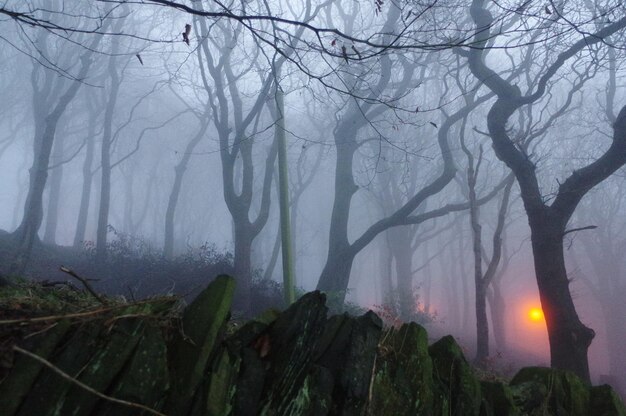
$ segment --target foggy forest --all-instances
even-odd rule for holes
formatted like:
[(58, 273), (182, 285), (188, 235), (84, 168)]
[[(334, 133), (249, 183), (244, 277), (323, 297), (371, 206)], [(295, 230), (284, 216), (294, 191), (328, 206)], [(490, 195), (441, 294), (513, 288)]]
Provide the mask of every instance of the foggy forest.
[(133, 300), (171, 293), (190, 301), (218, 274), (232, 275), (236, 282), (233, 313), (247, 319), (271, 307), (283, 309), (310, 290), (325, 292), (330, 310), (360, 314), (373, 309), (388, 326), (415, 320), (435, 338), (452, 333), (473, 365), (512, 374), (522, 366), (537, 365), (572, 371), (586, 382), (610, 385), (625, 398), (626, 388), (626, 5), (616, 0), (57, 0), (0, 0), (0, 287), (24, 280), (44, 282), (88, 280), (97, 292)]

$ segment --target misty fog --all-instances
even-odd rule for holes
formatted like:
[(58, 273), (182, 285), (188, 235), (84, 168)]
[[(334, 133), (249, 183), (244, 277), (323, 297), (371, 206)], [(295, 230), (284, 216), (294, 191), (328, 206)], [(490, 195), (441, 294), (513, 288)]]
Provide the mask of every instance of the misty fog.
[[(0, 3), (0, 274), (46, 280), (66, 280), (61, 264), (97, 281), (96, 288), (129, 297), (171, 292), (186, 296), (215, 277), (209, 273), (188, 283), (181, 274), (198, 259), (219, 264), (214, 270), (235, 275), (241, 312), (252, 310), (262, 287), (284, 288), (279, 175), (285, 180), (296, 294), (319, 288), (341, 304), (378, 311), (388, 320), (421, 320), (433, 337), (451, 332), (467, 350), (468, 357), (495, 360), (499, 366), (552, 365), (585, 374), (585, 369), (554, 357), (568, 341), (559, 338), (564, 327), (582, 341), (571, 348), (589, 359), (590, 379), (626, 389), (626, 302), (626, 110), (625, 57), (626, 7), (613, 0), (553, 2), (417, 1), (233, 1), (227, 5), (211, 1), (79, 1), (9, 0)], [(125, 261), (132, 257), (154, 264), (129, 277), (124, 275)], [(279, 164), (283, 132), (286, 154), (281, 174)], [(551, 354), (546, 319), (554, 330)], [(486, 326), (477, 323), (477, 316), (487, 316)], [(171, 274), (156, 277), (168, 265)]]

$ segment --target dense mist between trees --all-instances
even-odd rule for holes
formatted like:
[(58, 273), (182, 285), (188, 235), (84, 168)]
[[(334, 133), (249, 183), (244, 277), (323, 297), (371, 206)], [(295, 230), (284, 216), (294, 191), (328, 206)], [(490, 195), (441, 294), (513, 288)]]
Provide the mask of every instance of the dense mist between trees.
[[(326, 292), (338, 311), (376, 310), (389, 325), (417, 319), (433, 334), (454, 334), (477, 364), (505, 372), (532, 363), (568, 369), (593, 382), (609, 382), (623, 393), (626, 388), (626, 255), (626, 101), (624, 81), (626, 6), (614, 0), (553, 2), (508, 1), (233, 1), (67, 1), (11, 0), (0, 3), (0, 272), (3, 277), (66, 280), (61, 264), (94, 281), (94, 287), (109, 293), (138, 298), (171, 291), (190, 298), (218, 273), (232, 273), (237, 280), (236, 310), (250, 316), (268, 307), (285, 307), (285, 270), (292, 270), (296, 295), (318, 289)], [(282, 256), (285, 241), (291, 254)]]

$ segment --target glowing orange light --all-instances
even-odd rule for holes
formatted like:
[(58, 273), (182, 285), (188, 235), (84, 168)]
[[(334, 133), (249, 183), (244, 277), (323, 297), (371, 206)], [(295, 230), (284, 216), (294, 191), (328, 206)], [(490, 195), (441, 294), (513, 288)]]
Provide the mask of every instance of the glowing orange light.
[(530, 320), (535, 322), (539, 322), (544, 320), (544, 315), (542, 309), (538, 308), (531, 308), (528, 313), (529, 318)]

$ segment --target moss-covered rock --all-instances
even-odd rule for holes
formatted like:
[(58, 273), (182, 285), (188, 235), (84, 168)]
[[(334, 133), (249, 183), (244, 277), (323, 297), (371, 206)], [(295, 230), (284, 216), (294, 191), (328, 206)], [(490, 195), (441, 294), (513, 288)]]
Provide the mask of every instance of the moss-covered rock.
[(222, 348), (213, 363), (213, 366), (209, 375), (208, 384), (208, 390), (206, 398), (206, 411), (208, 415), (223, 416), (230, 415), (233, 411), (234, 406), (233, 402), (237, 388), (237, 379), (241, 362), (241, 358), (235, 354), (231, 354), (228, 348)]
[(515, 403), (512, 392), (509, 386), (499, 382), (483, 381), (481, 384), (481, 390), (483, 398), (483, 403), (481, 407), (481, 416), (521, 416), (522, 413)]
[[(141, 318), (120, 319), (111, 327), (107, 342), (104, 342), (77, 377), (80, 382), (99, 392), (104, 392), (114, 388), (113, 384), (131, 357), (136, 347), (144, 334), (145, 324)], [(97, 403), (100, 399), (92, 393), (73, 383), (68, 390), (57, 414), (62, 415), (83, 415), (92, 414)]]
[(235, 283), (233, 277), (222, 275), (216, 278), (185, 310), (182, 318), (183, 330), (183, 335), (178, 337), (171, 345), (169, 357), (172, 387), (166, 407), (168, 414), (177, 415), (184, 415), (191, 405), (194, 396), (205, 375), (208, 363), (221, 331), (230, 313), (230, 307), (234, 293)]
[[(27, 356), (21, 355), (15, 358), (12, 372), (5, 378), (0, 386), (0, 408), (5, 415), (13, 415), (18, 409), (36, 381), (41, 372), (44, 367), (43, 364)], [(29, 351), (44, 359), (48, 359), (53, 353), (58, 344), (61, 342), (68, 331), (70, 325), (68, 320), (61, 320), (47, 330), (38, 334), (26, 344)]]
[(260, 415), (304, 414), (307, 410), (298, 405), (298, 413), (296, 413), (294, 399), (300, 395), (314, 360), (315, 346), (324, 329), (327, 311), (325, 304), (325, 296), (319, 292), (312, 292), (303, 296), (278, 317), (269, 328), (266, 334), (261, 335), (255, 343), (255, 351), (259, 358), (267, 362), (268, 368), (260, 411)]
[[(537, 383), (545, 387), (546, 394), (542, 407), (550, 412), (549, 414), (575, 416), (589, 416), (590, 394), (589, 387), (579, 378), (571, 372), (541, 367), (527, 367), (519, 371), (510, 382), (513, 387), (527, 382), (526, 386), (532, 386), (532, 383)], [(523, 400), (527, 400), (522, 396), (518, 396)]]
[[(19, 327), (0, 327), (12, 342), (48, 361), (46, 365), (17, 351), (13, 367), (0, 382), (0, 413), (19, 416), (42, 415), (130, 415), (139, 413), (139, 404), (168, 415), (195, 416), (265, 415), (278, 416), (373, 415), (417, 416), (626, 416), (624, 405), (609, 386), (589, 387), (571, 373), (543, 368), (528, 368), (519, 372), (509, 385), (492, 381), (479, 381), (453, 337), (445, 337), (428, 347), (426, 330), (413, 322), (383, 333), (380, 319), (372, 312), (356, 317), (345, 314), (328, 318), (324, 295), (318, 292), (306, 294), (283, 313), (270, 312), (243, 325), (226, 323), (235, 283), (230, 277), (217, 278), (184, 312), (175, 306), (175, 299), (88, 306), (86, 312), (62, 314), (34, 321), (23, 315), (3, 321)], [(33, 299), (37, 305), (57, 305), (56, 297), (43, 292), (45, 301)], [(132, 403), (114, 403), (98, 395)], [(66, 373), (70, 377), (60, 378), (58, 371)]]
[(380, 344), (372, 382), (371, 395), (368, 411), (369, 415), (429, 415), (434, 413), (433, 404), (434, 400), (432, 363), (428, 350), (428, 337), (425, 329), (415, 323), (404, 324), (399, 330), (392, 328), (384, 335)]
[(593, 386), (590, 391), (589, 415), (600, 416), (626, 416), (626, 408), (621, 400), (612, 388), (608, 385)]
[[(147, 325), (141, 338), (129, 362), (122, 371), (110, 394), (115, 398), (140, 404), (159, 411), (164, 404), (164, 398), (169, 388), (169, 377), (167, 365), (167, 354), (165, 341), (160, 328), (154, 325)], [(135, 409), (125, 406), (102, 402), (100, 416), (128, 416), (137, 414)]]
[[(429, 347), (429, 353), (432, 359), (436, 386), (440, 393), (438, 403), (444, 406), (449, 402), (448, 414), (462, 416), (479, 416), (482, 398), (480, 384), (461, 349), (452, 336), (445, 336)], [(445, 411), (445, 408), (439, 408), (437, 413)]]

